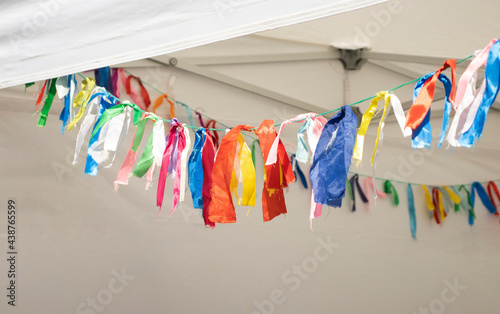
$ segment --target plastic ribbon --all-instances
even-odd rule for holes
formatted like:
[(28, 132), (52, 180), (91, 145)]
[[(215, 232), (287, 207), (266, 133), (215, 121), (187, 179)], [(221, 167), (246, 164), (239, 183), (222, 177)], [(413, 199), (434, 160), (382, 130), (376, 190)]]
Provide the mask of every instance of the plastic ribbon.
[[(109, 95), (106, 91), (105, 94), (98, 98), (100, 99), (98, 106), (96, 117), (96, 124), (94, 124), (94, 128), (95, 128), (103, 113), (107, 109), (115, 105), (117, 100), (113, 97), (107, 97)], [(85, 168), (85, 173), (93, 176), (97, 175), (98, 171), (98, 165), (96, 161), (92, 157), (89, 150), (87, 156)], [(96, 136), (91, 138), (88, 145), (89, 149), (96, 142), (99, 135), (100, 130), (96, 130)], [(97, 94), (94, 94), (93, 97), (97, 96)], [(105, 91), (104, 89), (101, 90)]]
[(105, 67), (97, 69), (94, 71), (95, 75), (96, 85), (99, 86), (104, 87), (106, 90), (111, 91), (113, 90), (112, 77), (110, 72), (111, 72), (109, 67)]
[[(282, 141), (278, 140), (277, 153), (277, 159), (275, 163), (268, 165), (264, 165), (264, 182), (262, 196), (263, 221), (268, 221), (279, 215), (287, 213), (283, 188), (295, 180), (292, 167)], [(272, 120), (264, 120), (256, 131), (264, 160), (268, 160), (269, 155), (271, 152), (271, 148), (277, 137), (277, 134)]]
[(213, 167), (212, 178), (211, 201), (207, 208), (208, 214), (208, 218), (211, 222), (218, 223), (232, 223), (236, 222), (236, 216), (231, 194), (230, 186), (231, 176), (233, 170), (237, 144), (239, 135), (242, 130), (249, 131), (253, 128), (251, 126), (239, 125), (230, 130), (223, 138)]
[(491, 201), (495, 208), (496, 209), (498, 210), (498, 208), (495, 202), (494, 197), (496, 194), (497, 200), (500, 200), (500, 194), (497, 186), (494, 181), (490, 181), (487, 186), (487, 189), (488, 195)]
[(36, 111), (38, 111), (40, 105), (42, 100), (45, 93), (46, 87), (49, 82), (50, 84), (50, 80), (46, 80), (40, 92), (35, 105)]
[[(297, 134), (298, 140), (296, 155), (297, 161), (304, 162), (312, 161), (314, 157), (314, 153), (315, 151), (324, 126), (328, 122), (323, 116), (319, 116), (311, 115), (306, 120), (299, 130)], [(307, 132), (308, 140), (310, 149), (308, 149), (307, 145), (304, 139), (304, 132)]]
[(415, 208), (413, 192), (411, 184), (407, 184), (408, 204), (409, 215), (410, 223), (410, 227), (412, 236), (416, 241), (416, 227), (417, 229), (416, 223), (416, 219)]
[[(84, 140), (86, 136), (90, 130), (91, 126), (95, 123), (99, 110), (101, 99), (104, 95), (104, 91), (101, 87), (97, 87), (90, 93), (92, 98), (87, 107), (86, 114), (80, 126), (78, 134), (76, 138), (76, 142), (75, 151), (73, 159), (73, 165), (76, 165), (78, 161), (78, 157), (80, 153)], [(93, 132), (97, 132), (100, 127), (97, 129), (98, 124), (95, 124), (94, 130)], [(91, 135), (91, 141), (95, 138)]]
[(454, 204), (454, 210), (457, 211), (458, 211), (460, 205), (459, 205), (461, 201), (461, 197), (451, 189), (450, 188), (446, 186), (442, 186), (444, 190), (448, 193), (450, 199)]
[(76, 88), (76, 83), (77, 83), (75, 75), (69, 75), (67, 76), (59, 77), (56, 82), (56, 86), (57, 92), (59, 99), (64, 98), (64, 106), (59, 118), (62, 122), (62, 126), (61, 131), (63, 135), (68, 122), (73, 119), (73, 114), (72, 105)]
[(185, 124), (183, 124), (184, 128), (183, 128), (185, 140), (186, 141), (185, 146), (181, 153), (181, 168), (180, 185), (180, 189), (179, 202), (183, 202), (185, 198), (185, 192), (187, 188), (188, 176), (188, 155), (191, 144), (191, 141), (189, 131)]
[(412, 132), (411, 128), (405, 128), (405, 120), (406, 120), (404, 111), (402, 107), (402, 105), (399, 99), (395, 94), (391, 93), (390, 94), (390, 103), (397, 121), (400, 128), (404, 137), (411, 136)]
[[(115, 187), (115, 191), (117, 191), (120, 185), (128, 185), (129, 178), (133, 168), (137, 154), (138, 149), (144, 133), (146, 122), (151, 119), (147, 114), (143, 114), (143, 115), (137, 126), (131, 146), (119, 171), (116, 179), (114, 182)], [(145, 152), (152, 150), (152, 144), (148, 139), (148, 144), (146, 145)], [(142, 169), (144, 166), (144, 159), (147, 158), (146, 154), (141, 155), (142, 163), (139, 169)]]
[(356, 202), (355, 191), (357, 187), (357, 189), (359, 194), (364, 204), (369, 202), (359, 183), (359, 178), (358, 174), (354, 174), (350, 179), (349, 181), (350, 181), (351, 188), (353, 195), (353, 199), (352, 210), (353, 212), (356, 211)]
[(89, 99), (91, 93), (95, 86), (95, 80), (92, 78), (87, 78), (82, 81), (81, 86), (81, 90), (76, 96), (73, 103), (73, 107), (79, 109), (72, 121), (67, 126), (68, 131), (71, 131), (74, 127), (82, 118)]
[[(143, 84), (141, 79), (137, 76), (129, 75), (126, 80), (125, 86), (127, 94), (132, 98), (132, 99), (141, 109), (146, 110), (149, 106), (151, 102), (150, 99), (149, 94)], [(141, 90), (142, 101), (141, 103), (141, 99), (134, 89), (133, 89), (131, 85), (131, 80), (134, 79), (138, 82)]]
[(466, 196), (468, 208), (464, 203), (465, 202), (461, 202), (462, 207), (467, 210), (468, 214), (469, 214), (468, 221), (470, 226), (473, 226), (475, 218), (476, 218), (473, 204), (471, 199), (470, 194), (465, 185), (461, 185), (459, 188), (459, 191), (465, 190), (467, 196)]
[(44, 127), (46, 123), (47, 117), (50, 109), (57, 90), (56, 89), (56, 83), (57, 79), (53, 79), (50, 81), (50, 85), (47, 97), (46, 98), (42, 109), (40, 113), (40, 117), (38, 122), (38, 126), (40, 127)]
[(435, 220), (436, 220), (437, 224), (441, 224), (442, 221), (443, 223), (446, 216), (446, 215), (442, 201), (442, 195), (440, 191), (437, 187), (433, 187), (432, 190), (433, 204), (435, 208), (433, 212)]
[(421, 185), (425, 193), (425, 198), (427, 207), (429, 211), (431, 211), (435, 210), (436, 207), (434, 206), (433, 199), (426, 185)]
[(195, 136), (195, 140), (192, 152), (189, 158), (188, 164), (189, 176), (188, 182), (193, 202), (193, 207), (199, 209), (203, 209), (203, 199), (202, 195), (203, 187), (203, 183), (204, 177), (202, 159), (202, 150), (206, 140), (206, 130), (203, 128), (201, 128), (196, 131)]
[[(367, 109), (363, 115), (361, 123), (356, 136), (356, 140), (353, 152), (353, 161), (357, 167), (361, 164), (363, 155), (364, 138), (366, 134), (367, 130), (375, 112), (379, 101), (383, 96), (385, 99), (383, 119), (390, 101), (390, 97), (385, 97), (388, 93), (384, 91), (381, 91), (373, 98), (368, 109)], [(372, 157), (372, 166), (373, 164), (373, 160), (378, 144), (378, 137), (377, 137), (375, 145), (374, 153)], [(381, 125), (379, 125), (378, 132), (380, 134)]]
[(255, 154), (256, 152), (256, 144), (259, 144), (259, 140), (257, 139), (255, 139), (252, 143), (251, 153), (252, 155), (252, 161), (254, 165), (255, 168), (256, 166), (256, 162), (255, 164), (256, 158)]
[[(98, 139), (89, 147), (88, 152), (92, 157), (99, 167), (103, 167), (107, 168), (111, 167), (116, 157), (116, 153), (126, 137), (128, 133), (130, 122), (134, 113), (134, 109), (124, 104), (117, 105), (106, 110), (102, 115), (94, 129), (93, 134), (93, 138), (95, 138), (97, 134), (97, 130), (101, 129)], [(119, 114), (112, 116), (110, 119), (110, 111), (114, 111)], [(104, 120), (104, 125), (100, 122)]]
[(387, 194), (393, 194), (394, 197), (393, 198), (394, 203), (397, 207), (399, 204), (399, 197), (398, 193), (396, 189), (390, 180), (386, 180), (384, 184), (384, 192)]
[[(149, 137), (145, 147), (143, 153), (132, 174), (137, 177), (141, 178), (150, 170), (153, 165), (154, 161), (154, 157), (153, 148), (154, 139), (159, 137), (162, 138), (164, 137), (164, 130), (163, 121), (154, 115), (146, 114), (143, 117), (143, 121), (148, 119), (154, 121), (153, 129)], [(147, 180), (146, 189), (149, 187), (153, 175), (152, 170), (149, 173), (149, 180)], [(141, 125), (142, 120), (139, 124)], [(146, 123), (142, 124), (145, 126)]]
[(195, 126), (195, 122), (194, 122), (191, 110), (191, 108), (185, 104), (179, 101), (177, 101), (175, 102), (181, 105), (185, 108), (188, 119), (191, 126)]
[(444, 63), (437, 71), (433, 73), (432, 77), (425, 82), (420, 92), (413, 103), (407, 115), (405, 127), (410, 127), (413, 131), (420, 125), (426, 116), (430, 108), (434, 96), (436, 83), (442, 71), (443, 71), (449, 67), (451, 68), (452, 83), (452, 87), (450, 95), (450, 99), (451, 103), (454, 103), (455, 92), (456, 74), (456, 60), (448, 59)]
[(484, 188), (480, 183), (476, 181), (472, 185), (470, 196), (470, 200), (472, 205), (472, 207), (474, 207), (475, 201), (475, 193), (477, 193), (483, 204), (490, 213), (496, 215), (494, 216), (498, 216), (499, 214), (496, 209), (494, 204), (491, 201), (485, 189)]
[(481, 138), (484, 126), (489, 109), (495, 100), (499, 91), (500, 85), (500, 41), (496, 41), (491, 47), (489, 53), (485, 71), (486, 86), (483, 97), (471, 126), (467, 131), (463, 133), (458, 142), (461, 147), (471, 147), (477, 140)]
[(303, 172), (298, 164), (297, 165), (296, 159), (296, 155), (294, 154), (292, 154), (290, 160), (292, 165), (292, 169), (294, 169), (294, 174), (296, 178), (299, 177), (301, 182), (305, 189), (308, 189), (308, 186), (306, 178)]
[(480, 67), (486, 64), (491, 46), (497, 41), (493, 38), (487, 46), (477, 53), (464, 72), (458, 82), (456, 97), (456, 112), (452, 122), (446, 139), (450, 145), (455, 147), (459, 146), (458, 141), (461, 135), (471, 127), (482, 99), (486, 85), (486, 79), (483, 80), (479, 88), (476, 88), (477, 83), (477, 73)]
[(175, 117), (175, 108), (174, 104), (169, 98), (168, 94), (163, 94), (156, 99), (153, 109), (153, 113), (157, 114), (156, 113), (156, 109), (160, 107), (162, 104), (164, 99), (165, 100), (170, 104), (170, 119), (176, 118)]
[(219, 146), (219, 137), (217, 131), (213, 130), (211, 130), (211, 128), (215, 129), (216, 127), (216, 121), (214, 120), (210, 120), (206, 123), (207, 133), (212, 137), (213, 143), (214, 141), (215, 149), (217, 150)]
[(157, 206), (161, 209), (164, 197), (166, 178), (168, 174), (173, 173), (174, 181), (173, 196), (172, 209), (170, 213), (171, 215), (175, 210), (180, 197), (181, 173), (181, 154), (186, 146), (186, 140), (183, 126), (175, 118), (171, 120), (171, 127), (167, 139), (167, 144), (163, 156), (158, 184), (157, 195)]
[[(308, 138), (311, 146), (316, 146), (317, 140), (314, 139), (320, 136), (323, 124), (326, 124), (326, 119), (321, 116), (315, 116), (318, 114), (310, 112), (312, 113), (307, 113), (298, 115), (294, 118), (283, 121), (279, 129), (277, 136), (272, 145), (269, 152), (268, 157), (266, 160), (265, 165), (270, 165), (275, 163), (277, 159), (277, 155), (278, 145), (280, 140), (280, 136), (282, 131), (285, 126), (295, 122), (301, 121), (309, 118), (310, 122), (306, 128), (308, 131)], [(313, 147), (311, 147), (311, 150), (314, 151)], [(300, 136), (299, 141), (300, 143)]]
[(211, 138), (208, 136), (206, 136), (205, 144), (203, 145), (202, 152), (203, 178), (203, 188), (202, 192), (203, 204), (203, 216), (204, 222), (206, 227), (215, 228), (215, 222), (211, 221), (209, 217), (208, 209), (212, 199), (211, 193), (213, 184), (212, 175), (214, 165), (215, 155), (215, 148)]
[[(412, 148), (422, 148), (426, 147), (430, 148), (432, 140), (432, 133), (430, 121), (431, 111), (429, 110), (420, 125), (412, 132)], [(438, 147), (442, 147), (442, 141), (444, 140), (448, 126), (449, 118), (453, 104), (451, 100), (452, 84), (448, 78), (443, 74), (439, 74), (438, 79), (443, 83), (445, 90), (445, 104), (441, 131), (439, 140)], [(415, 102), (423, 87), (426, 83), (434, 74), (433, 72), (422, 77), (416, 84), (413, 93), (413, 101)]]
[(337, 114), (329, 120), (324, 127), (315, 152), (313, 161), (310, 172), (310, 178), (316, 204), (317, 203), (334, 207), (340, 207), (345, 194), (346, 179), (350, 167), (356, 133), (357, 119), (351, 108), (347, 106), (343, 106)]
[(365, 189), (365, 195), (367, 196), (368, 202), (368, 207), (370, 211), (371, 209), (370, 191), (374, 190), (374, 199), (376, 199), (379, 195), (384, 200), (387, 196), (384, 192), (380, 191), (376, 188), (376, 186), (372, 177), (366, 177), (364, 181)]

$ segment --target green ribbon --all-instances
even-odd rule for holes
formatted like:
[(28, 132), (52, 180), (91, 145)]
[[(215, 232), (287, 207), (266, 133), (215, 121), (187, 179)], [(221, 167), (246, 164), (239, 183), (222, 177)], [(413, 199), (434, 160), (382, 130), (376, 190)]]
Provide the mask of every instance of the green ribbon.
[(354, 198), (352, 188), (350, 183), (347, 177), (346, 178), (346, 183), (348, 191), (348, 194), (351, 200), (352, 202)]
[(134, 114), (133, 125), (137, 125), (141, 119), (141, 111), (139, 107), (135, 104), (127, 103), (121, 103), (117, 105), (112, 107), (105, 110), (100, 119), (98, 123), (95, 127), (92, 133), (91, 137), (94, 137), (100, 128), (106, 123), (117, 116), (121, 114), (125, 110), (126, 106), (131, 106), (134, 110)]
[[(133, 175), (140, 178), (145, 175), (151, 166), (154, 160), (153, 151), (153, 132), (151, 132), (148, 141), (141, 157), (134, 171), (133, 170)], [(151, 119), (156, 122), (156, 118), (149, 116), (147, 116), (139, 122), (133, 144), (132, 149), (136, 153), (140, 143), (143, 136), (145, 127), (147, 120)]]
[(258, 141), (260, 140), (256, 139), (252, 142), (251, 154), (252, 156), (252, 160), (254, 167), (255, 169), (256, 167), (255, 162), (256, 156), (255, 157), (256, 150), (256, 146), (254, 146), (260, 142)]
[(51, 79), (49, 91), (43, 107), (40, 113), (40, 118), (38, 122), (38, 126), (40, 127), (44, 127), (46, 123), (48, 114), (50, 109), (57, 90), (56, 89), (56, 82), (57, 78)]
[(467, 199), (469, 207), (470, 207), (468, 211), (469, 213), (469, 225), (473, 225), (476, 218), (475, 212), (473, 207), (469, 192), (465, 186), (466, 185), (462, 185), (459, 187), (459, 191), (463, 190), (462, 189), (466, 192), (467, 196)]
[(27, 88), (28, 88), (36, 83), (32, 82), (30, 83), (26, 83), (25, 86), (25, 94), (26, 96), (26, 92)]
[(399, 204), (399, 197), (398, 193), (396, 189), (390, 180), (386, 180), (384, 184), (384, 192), (388, 194), (393, 194), (394, 198), (394, 203), (397, 207)]

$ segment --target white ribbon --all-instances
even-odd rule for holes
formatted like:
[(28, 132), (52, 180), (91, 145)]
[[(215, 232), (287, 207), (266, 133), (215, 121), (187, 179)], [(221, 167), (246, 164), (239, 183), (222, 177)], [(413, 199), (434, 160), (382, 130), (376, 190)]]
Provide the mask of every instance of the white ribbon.
[[(410, 127), (405, 128), (405, 123), (406, 119), (405, 114), (400, 101), (398, 97), (395, 94), (391, 93), (390, 96), (390, 103), (393, 110), (396, 118), (404, 137), (406, 137), (412, 135), (412, 131)], [(382, 132), (381, 135), (382, 137)]]
[(179, 202), (180, 202), (184, 201), (186, 188), (187, 188), (188, 166), (188, 153), (191, 148), (191, 141), (189, 131), (185, 124), (183, 130), (185, 135), (186, 141), (186, 145), (184, 149), (181, 154), (181, 166), (180, 187), (180, 193)]
[(165, 131), (163, 120), (160, 118), (154, 123), (153, 130), (153, 163), (147, 173), (147, 181), (145, 189), (148, 190), (151, 186), (154, 178), (161, 167), (162, 160), (165, 149), (166, 148)]

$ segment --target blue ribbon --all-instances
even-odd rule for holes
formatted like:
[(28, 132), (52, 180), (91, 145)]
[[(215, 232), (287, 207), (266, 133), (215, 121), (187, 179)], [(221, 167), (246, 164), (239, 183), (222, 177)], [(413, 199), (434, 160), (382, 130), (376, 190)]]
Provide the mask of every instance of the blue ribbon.
[(195, 134), (195, 141), (193, 149), (188, 161), (188, 173), (189, 171), (188, 183), (193, 201), (194, 208), (201, 209), (203, 208), (203, 199), (202, 195), (203, 187), (203, 175), (202, 154), (202, 150), (205, 143), (206, 137), (206, 130), (203, 128), (199, 128)]
[(483, 204), (488, 210), (491, 214), (496, 214), (497, 212), (496, 208), (487, 194), (486, 190), (484, 188), (480, 183), (476, 181), (472, 185), (472, 187), (470, 195), (470, 199), (472, 207), (474, 207), (475, 201), (475, 193), (476, 191)]
[[(109, 95), (109, 93), (95, 93), (89, 100), (90, 103), (96, 96), (101, 96), (100, 106), (96, 121), (94, 125), (92, 133), (94, 133), (94, 129), (98, 124), (101, 117), (105, 110), (117, 104), (117, 99)], [(98, 172), (98, 165), (96, 161), (92, 158), (90, 154), (87, 154), (85, 169), (85, 173), (92, 176), (96, 176)], [(90, 148), (94, 142), (98, 140), (100, 133), (102, 129), (101, 127), (90, 140), (88, 147)], [(111, 102), (108, 101), (111, 100)]]
[(69, 74), (67, 80), (68, 94), (64, 96), (64, 106), (59, 117), (59, 120), (62, 121), (62, 127), (61, 131), (64, 135), (64, 131), (67, 124), (69, 120), (71, 101), (71, 82), (73, 79), (75, 87), (77, 83), (75, 75), (71, 74), (70, 76)]
[[(299, 177), (305, 189), (308, 189), (308, 186), (306, 178), (299, 165), (297, 161), (295, 164), (294, 174), (296, 179)], [(294, 160), (296, 160), (296, 155), (294, 154), (292, 154), (290, 160), (293, 169)]]
[(485, 72), (486, 86), (481, 103), (479, 107), (472, 125), (469, 130), (462, 134), (458, 141), (459, 144), (464, 147), (470, 147), (481, 137), (488, 112), (490, 107), (494, 102), (499, 91), (500, 83), (500, 41), (496, 41), (492, 46), (490, 50), (486, 66)]
[(185, 104), (179, 101), (177, 101), (177, 103), (183, 105), (181, 106), (185, 107), (186, 111), (190, 126), (195, 126), (195, 124), (192, 115), (191, 108), (189, 107)]
[(94, 74), (97, 86), (99, 86), (104, 87), (106, 90), (111, 91), (113, 90), (112, 83), (112, 78), (110, 74), (110, 72), (111, 72), (109, 67), (105, 67), (94, 70)]
[(355, 142), (357, 122), (357, 118), (350, 107), (344, 105), (339, 112), (331, 119), (326, 124), (322, 132), (315, 152), (310, 174), (310, 178), (314, 193), (314, 199), (316, 203), (336, 207), (341, 207), (342, 203), (342, 199), (345, 195), (345, 183), (350, 165)]
[(352, 201), (353, 199), (352, 210), (353, 212), (356, 211), (356, 200), (355, 193), (356, 187), (357, 187), (359, 194), (361, 198), (364, 203), (368, 203), (368, 200), (366, 196), (359, 183), (359, 178), (358, 174), (354, 174), (349, 181), (350, 183), (352, 194)]
[[(430, 121), (431, 110), (429, 110), (420, 125), (412, 132), (412, 148), (418, 148), (431, 147), (432, 137), (432, 133)], [(445, 89), (445, 106), (443, 116), (443, 121), (439, 141), (438, 147), (442, 147), (442, 141), (444, 140), (449, 121), (449, 116), (451, 112), (452, 104), (449, 98), (451, 93), (452, 85), (451, 81), (443, 74), (440, 74), (438, 78), (443, 84)], [(435, 71), (424, 76), (416, 83), (413, 94), (413, 101), (414, 103), (424, 84), (429, 78), (433, 76)]]
[(410, 225), (412, 237), (416, 240), (416, 227), (417, 229), (416, 223), (415, 206), (414, 202), (414, 198), (411, 184), (408, 184), (408, 189), (407, 187), (408, 195), (408, 207), (409, 213)]

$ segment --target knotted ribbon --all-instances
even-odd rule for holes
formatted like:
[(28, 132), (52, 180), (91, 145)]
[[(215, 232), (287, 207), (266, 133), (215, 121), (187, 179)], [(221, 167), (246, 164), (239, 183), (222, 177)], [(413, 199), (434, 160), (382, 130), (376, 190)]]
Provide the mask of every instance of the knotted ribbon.
[(363, 203), (367, 203), (369, 202), (366, 196), (359, 183), (359, 178), (358, 174), (354, 174), (350, 179), (351, 190), (353, 194), (353, 198), (352, 211), (356, 211), (356, 197), (355, 195), (356, 187), (361, 198)]
[(393, 200), (395, 205), (398, 206), (399, 204), (399, 197), (398, 193), (396, 189), (390, 180), (386, 180), (384, 184), (384, 192), (387, 194), (393, 194)]
[(337, 114), (329, 120), (324, 127), (317, 146), (310, 172), (310, 177), (312, 188), (314, 192), (314, 199), (316, 203), (335, 207), (340, 207), (345, 194), (345, 184), (351, 161), (356, 134), (357, 118), (350, 107), (344, 105)]
[(496, 215), (494, 216), (499, 216), (499, 214), (496, 209), (494, 204), (492, 202), (483, 186), (478, 182), (476, 181), (477, 182), (473, 182), (470, 194), (470, 199), (472, 206), (473, 207), (474, 207), (475, 201), (475, 194), (477, 193), (483, 204), (490, 213)]
[(491, 47), (497, 40), (493, 38), (486, 47), (476, 53), (474, 58), (466, 69), (458, 82), (455, 102), (456, 106), (456, 112), (452, 122), (446, 139), (451, 146), (455, 147), (459, 146), (458, 141), (461, 135), (467, 131), (471, 127), (482, 99), (486, 85), (486, 79), (483, 80), (479, 88), (476, 88), (477, 82), (477, 71), (484, 65), (486, 65)]
[(453, 105), (455, 94), (456, 72), (456, 60), (448, 59), (444, 63), (437, 71), (433, 73), (432, 77), (427, 80), (424, 84), (420, 92), (416, 98), (407, 115), (405, 127), (410, 127), (413, 131), (420, 125), (426, 116), (429, 110), (432, 103), (435, 91), (435, 86), (438, 79), (442, 71), (443, 71), (449, 67), (451, 68), (452, 84), (452, 88), (450, 94), (450, 101)]
[(203, 170), (202, 155), (202, 150), (206, 140), (206, 132), (205, 128), (201, 127), (195, 134), (195, 140), (192, 153), (191, 154), (188, 162), (189, 178), (188, 182), (193, 202), (193, 207), (199, 209), (203, 209), (203, 196), (202, 196), (204, 176)]
[(75, 115), (72, 121), (67, 126), (68, 131), (71, 131), (74, 127), (82, 118), (89, 99), (91, 93), (95, 86), (95, 80), (92, 78), (86, 78), (82, 81), (80, 92), (76, 96), (73, 103), (73, 108), (79, 108), (78, 112)]
[(38, 126), (40, 127), (44, 127), (46, 123), (49, 111), (53, 102), (53, 100), (57, 91), (56, 87), (56, 83), (57, 79), (55, 78), (50, 81), (50, 85), (47, 97), (46, 98), (44, 104), (40, 113), (40, 117), (38, 122)]
[(376, 188), (376, 186), (372, 177), (366, 177), (364, 181), (365, 189), (365, 193), (367, 197), (368, 201), (368, 207), (370, 211), (371, 209), (370, 191), (374, 191), (374, 199), (375, 199), (379, 196), (383, 199), (384, 199), (388, 196), (384, 192), (380, 191)]
[(256, 132), (259, 138), (259, 142), (264, 160), (270, 160), (269, 155), (273, 153), (272, 148), (277, 139), (276, 152), (277, 157), (274, 163), (264, 165), (264, 185), (262, 195), (263, 220), (268, 221), (281, 214), (287, 214), (283, 188), (287, 187), (288, 184), (294, 182), (295, 178), (292, 167), (284, 146), (277, 136), (272, 120), (264, 120), (259, 127)]
[(459, 145), (463, 147), (471, 147), (477, 140), (481, 138), (484, 126), (489, 109), (495, 100), (499, 91), (500, 85), (500, 41), (496, 41), (491, 47), (489, 53), (485, 71), (485, 77), (486, 85), (482, 99), (472, 124), (468, 130), (462, 134), (458, 141)]
[(203, 188), (202, 192), (203, 204), (203, 211), (202, 211), (204, 222), (206, 227), (215, 228), (215, 222), (211, 221), (209, 217), (208, 207), (211, 202), (212, 198), (211, 193), (213, 184), (212, 175), (214, 165), (215, 155), (215, 149), (214, 145), (210, 136), (206, 136), (205, 144), (203, 145), (202, 152), (203, 178)]
[(174, 104), (169, 98), (168, 94), (163, 94), (156, 99), (153, 109), (153, 113), (157, 114), (156, 113), (156, 109), (158, 109), (162, 104), (164, 99), (165, 100), (170, 104), (170, 119), (176, 118), (175, 117), (175, 108)]
[[(150, 99), (149, 94), (143, 84), (141, 79), (137, 76), (129, 75), (126, 80), (125, 86), (127, 94), (132, 98), (132, 99), (141, 109), (146, 110), (149, 106), (151, 102)], [(131, 79), (135, 79), (138, 83), (141, 89), (142, 102), (141, 99), (134, 89), (133, 89), (131, 85)]]

